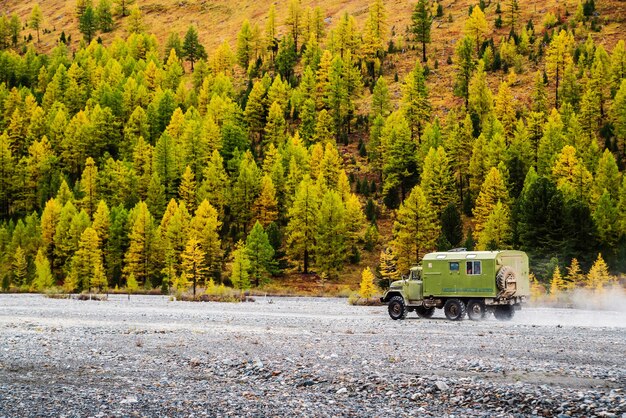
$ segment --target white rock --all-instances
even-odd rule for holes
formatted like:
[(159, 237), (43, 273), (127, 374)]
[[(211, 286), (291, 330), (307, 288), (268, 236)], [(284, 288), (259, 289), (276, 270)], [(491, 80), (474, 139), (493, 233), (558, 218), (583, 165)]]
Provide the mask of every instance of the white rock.
[(436, 386), (438, 390), (443, 392), (449, 390), (449, 386), (444, 382), (442, 381), (437, 381), (436, 383), (435, 381), (435, 386)]
[(123, 404), (129, 404), (136, 403), (138, 402), (137, 398), (133, 396), (130, 396), (124, 399), (119, 403)]

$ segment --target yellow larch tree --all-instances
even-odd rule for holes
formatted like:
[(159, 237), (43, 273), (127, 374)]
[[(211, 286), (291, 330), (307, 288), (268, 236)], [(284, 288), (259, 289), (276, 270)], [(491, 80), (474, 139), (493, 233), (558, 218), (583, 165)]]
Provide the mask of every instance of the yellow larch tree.
[(376, 287), (374, 283), (374, 275), (369, 266), (362, 270), (359, 294), (361, 298), (367, 299), (371, 298), (376, 292)]
[(480, 7), (474, 6), (472, 10), (472, 13), (466, 21), (464, 30), (467, 37), (468, 36), (475, 42), (477, 55), (478, 55), (480, 51), (480, 47), (483, 40), (489, 32), (489, 25), (484, 13)]
[(257, 220), (265, 227), (278, 218), (278, 204), (275, 187), (271, 177), (266, 173), (261, 180), (261, 190), (259, 195), (255, 201), (253, 209), (254, 211), (256, 221)]
[(579, 263), (577, 258), (573, 258), (570, 265), (567, 269), (567, 273), (565, 277), (568, 283), (568, 286), (572, 288), (575, 287), (584, 285), (586, 281), (586, 278), (580, 267)]
[(560, 268), (557, 266), (554, 271), (552, 276), (550, 290), (550, 294), (552, 298), (555, 298), (557, 294), (565, 290), (566, 290), (567, 286), (560, 272)]
[(614, 277), (609, 274), (608, 267), (601, 254), (598, 254), (597, 258), (587, 275), (587, 286), (594, 290), (601, 291), (608, 286), (614, 282)]
[(477, 199), (473, 213), (475, 220), (475, 232), (480, 233), (484, 228), (488, 219), (499, 200), (503, 205), (508, 206), (509, 195), (500, 172), (497, 167), (492, 167), (487, 175), (481, 187), (480, 193)]
[(205, 281), (207, 274), (206, 255), (202, 247), (200, 240), (196, 238), (190, 238), (187, 242), (185, 249), (182, 254), (182, 270), (188, 282), (192, 282), (193, 294), (195, 299), (197, 285)]

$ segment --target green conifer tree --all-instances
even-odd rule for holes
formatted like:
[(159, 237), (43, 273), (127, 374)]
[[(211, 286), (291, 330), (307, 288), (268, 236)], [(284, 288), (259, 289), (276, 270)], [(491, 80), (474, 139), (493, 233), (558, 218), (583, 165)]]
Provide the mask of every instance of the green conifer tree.
[(611, 117), (614, 127), (614, 134), (616, 138), (617, 146), (619, 154), (618, 158), (622, 163), (626, 163), (626, 79), (623, 79), (613, 101), (613, 104), (611, 110)]
[(249, 274), (250, 262), (246, 254), (244, 243), (239, 240), (233, 252), (233, 259), (231, 277), (231, 281), (234, 287), (237, 289), (245, 290), (250, 288)]
[(430, 250), (434, 249), (436, 241), (439, 235), (440, 227), (436, 214), (427, 200), (420, 186), (415, 186), (408, 197), (401, 205), (397, 214), (397, 219), (394, 223), (394, 236), (393, 247), (398, 258), (398, 269), (401, 271), (407, 271), (411, 265), (417, 264), (423, 255)]
[(79, 30), (84, 36), (87, 43), (90, 43), (92, 39), (97, 32), (98, 24), (96, 13), (92, 6), (87, 6), (82, 14), (79, 18)]
[(620, 235), (618, 213), (616, 202), (612, 199), (610, 194), (605, 188), (598, 200), (594, 211), (593, 212), (593, 218), (599, 240), (606, 248), (614, 248)]
[(270, 243), (268, 236), (262, 225), (257, 221), (251, 231), (246, 240), (245, 249), (246, 256), (250, 262), (249, 272), (250, 278), (256, 287), (269, 282), (269, 275), (272, 274), (274, 268), (273, 264), (274, 250)]
[(78, 213), (74, 205), (68, 201), (61, 210), (58, 222), (56, 226), (53, 240), (54, 246), (54, 259), (56, 262), (54, 266), (55, 270), (54, 271), (58, 278), (62, 277), (62, 271), (66, 266), (69, 267), (69, 261), (75, 249), (72, 244), (72, 238), (70, 234), (70, 227), (73, 219), (76, 215)]
[(103, 32), (111, 32), (113, 28), (114, 24), (111, 8), (111, 4), (110, 0), (100, 0), (96, 9), (96, 17), (98, 24), (98, 28)]
[(346, 229), (345, 209), (339, 193), (333, 190), (329, 190), (323, 195), (318, 215), (316, 237), (316, 248), (317, 264), (322, 272), (327, 274), (330, 277), (334, 277), (342, 269), (346, 254)]
[(253, 207), (260, 190), (260, 171), (257, 166), (251, 153), (247, 151), (239, 166), (238, 174), (233, 186), (231, 198), (231, 208), (235, 218), (245, 234), (253, 216)]
[(194, 26), (190, 26), (187, 31), (184, 40), (183, 45), (183, 49), (184, 57), (190, 62), (192, 72), (194, 69), (194, 63), (207, 57), (206, 51), (204, 47), (200, 42), (198, 38), (198, 34), (196, 29)]
[(469, 96), (469, 86), (472, 75), (476, 65), (473, 56), (473, 51), (472, 40), (468, 35), (459, 41), (455, 51), (456, 59), (456, 77), (454, 88), (455, 95), (464, 99), (466, 108), (468, 106)]
[(266, 124), (266, 111), (264, 103), (267, 93), (267, 89), (262, 81), (258, 81), (253, 84), (252, 89), (249, 94), (244, 113), (245, 118), (251, 135), (256, 135), (256, 143), (260, 143), (262, 137), (262, 133)]
[(427, 1), (425, 0), (419, 0), (415, 7), (412, 17), (412, 31), (415, 37), (415, 41), (422, 44), (422, 60), (425, 64), (427, 60), (426, 55), (426, 44), (431, 42), (431, 27), (433, 19)]
[(411, 138), (411, 132), (407, 121), (400, 112), (394, 112), (387, 119), (381, 136), (383, 183), (383, 194), (387, 196), (400, 194), (401, 201), (404, 199), (410, 188), (415, 182), (417, 168), (416, 153), (416, 144)]
[(314, 254), (315, 240), (317, 233), (318, 223), (319, 203), (320, 199), (313, 181), (306, 175), (297, 188), (295, 194), (294, 202), (288, 212), (288, 216), (289, 222), (286, 229), (286, 243), (287, 255), (291, 262), (295, 263), (306, 275), (309, 271), (309, 268)]

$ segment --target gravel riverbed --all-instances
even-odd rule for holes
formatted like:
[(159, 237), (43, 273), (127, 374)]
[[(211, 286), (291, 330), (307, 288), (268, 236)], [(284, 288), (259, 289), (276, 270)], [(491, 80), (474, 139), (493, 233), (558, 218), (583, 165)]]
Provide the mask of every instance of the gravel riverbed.
[(352, 307), (343, 299), (293, 298), (258, 298), (252, 303), (235, 304), (174, 302), (165, 297), (145, 296), (112, 296), (105, 302), (49, 299), (39, 295), (0, 295), (0, 417), (43, 416), (233, 416), (381, 416), (543, 416), (626, 417), (626, 312), (538, 308), (525, 308), (508, 323), (494, 320), (450, 322), (438, 310), (433, 319), (419, 319), (411, 312), (405, 321), (391, 321), (384, 307)]

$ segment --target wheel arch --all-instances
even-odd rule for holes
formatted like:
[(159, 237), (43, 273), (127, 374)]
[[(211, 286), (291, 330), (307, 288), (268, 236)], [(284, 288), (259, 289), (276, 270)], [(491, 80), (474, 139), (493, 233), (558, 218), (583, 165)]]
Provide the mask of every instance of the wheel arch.
[(405, 301), (406, 304), (406, 299), (402, 293), (403, 292), (397, 291), (392, 291), (394, 292), (389, 292), (385, 295), (383, 300), (381, 301), (384, 303), (386, 303), (390, 301), (392, 297), (398, 296), (402, 297)]

